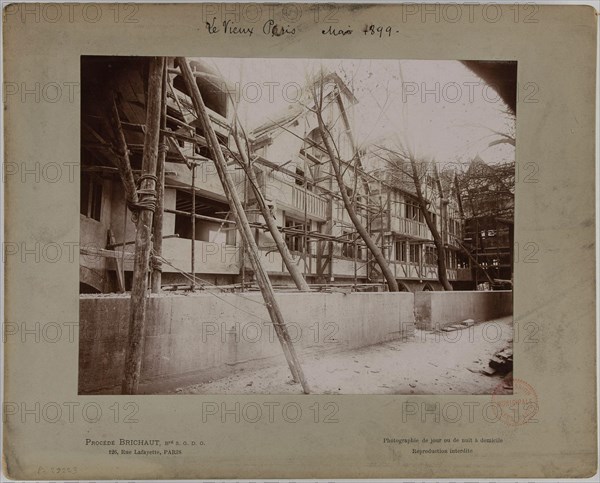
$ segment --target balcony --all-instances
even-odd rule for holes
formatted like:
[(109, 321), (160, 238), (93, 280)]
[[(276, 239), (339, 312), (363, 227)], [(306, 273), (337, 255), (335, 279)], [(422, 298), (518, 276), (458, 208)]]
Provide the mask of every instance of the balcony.
[(392, 217), (392, 231), (413, 237), (428, 240), (434, 240), (426, 224), (418, 221), (405, 218)]
[(377, 231), (383, 228), (384, 231), (390, 231), (400, 235), (405, 235), (412, 238), (427, 240), (431, 240), (433, 239), (429, 230), (426, 224), (415, 220), (394, 216), (383, 219), (383, 226), (382, 228), (381, 218), (375, 218), (372, 220), (371, 227), (372, 231)]
[(299, 186), (292, 186), (291, 197), (291, 204), (294, 208), (303, 213), (306, 211), (309, 216), (315, 218), (326, 219), (326, 209), (327, 205), (325, 200), (317, 195)]
[[(420, 222), (419, 221), (395, 216), (383, 219), (383, 230), (395, 233), (399, 235), (405, 235), (411, 238), (433, 241), (433, 237), (426, 223)], [(443, 241), (445, 244), (455, 248), (460, 248), (459, 242), (461, 237), (447, 232), (443, 234)], [(373, 218), (371, 225), (371, 230), (375, 232), (381, 229), (381, 218)]]
[[(356, 269), (356, 276), (363, 278), (367, 276), (368, 264), (366, 260), (356, 260), (356, 266), (354, 260), (335, 256), (333, 258), (333, 276), (345, 278), (354, 277)], [(260, 248), (260, 254), (263, 265), (267, 271), (272, 274), (289, 273), (279, 252), (275, 248), (268, 249)], [(291, 252), (291, 259), (303, 275), (318, 275), (318, 257), (313, 254), (306, 255), (295, 252)], [(245, 261), (247, 269), (252, 270), (250, 262), (247, 258)]]
[(368, 269), (368, 264), (366, 260), (359, 259), (355, 261), (350, 259), (334, 257), (333, 262), (333, 273), (334, 277), (354, 277), (356, 269), (356, 277), (366, 277)]
[(306, 213), (307, 217), (321, 221), (326, 221), (327, 211), (327, 201), (323, 198), (305, 189), (304, 187), (293, 184), (272, 176), (268, 176), (267, 181), (262, 183), (261, 189), (267, 198), (273, 201), (287, 211), (301, 217)]

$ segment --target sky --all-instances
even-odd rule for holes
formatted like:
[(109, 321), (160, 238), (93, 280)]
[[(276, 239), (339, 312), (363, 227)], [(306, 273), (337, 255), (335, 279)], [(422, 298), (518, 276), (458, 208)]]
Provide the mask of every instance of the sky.
[(507, 143), (489, 147), (489, 143), (499, 138), (493, 131), (515, 136), (515, 119), (506, 113), (506, 106), (495, 91), (476, 75), (457, 61), (349, 59), (258, 59), (212, 58), (204, 60), (213, 65), (229, 82), (231, 91), (239, 102), (240, 118), (248, 129), (279, 117), (290, 106), (302, 102), (308, 80), (322, 69), (338, 73), (351, 89), (358, 101), (351, 109), (354, 118), (355, 136), (360, 145), (386, 140), (387, 146), (401, 147), (420, 159), (434, 160), (438, 163), (467, 163), (477, 155), (490, 164), (515, 161), (515, 148)]

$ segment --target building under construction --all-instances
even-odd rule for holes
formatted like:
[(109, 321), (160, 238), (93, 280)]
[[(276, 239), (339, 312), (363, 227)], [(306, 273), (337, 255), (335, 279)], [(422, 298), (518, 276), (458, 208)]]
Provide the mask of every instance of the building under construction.
[(449, 291), (453, 285), (467, 288), (471, 273), (464, 260), (474, 258), (463, 243), (464, 217), (455, 174), (439, 173), (436, 165), (416, 161), (390, 148), (385, 139), (365, 146), (356, 142), (354, 116), (361, 105), (337, 73), (321, 72), (308, 82), (303, 97), (257, 127), (249, 128), (240, 120), (239, 107), (225, 78), (200, 58), (82, 57), (81, 148), (81, 197), (79, 393), (157, 393), (183, 379), (196, 383), (259, 364), (287, 363), (292, 382), (304, 393), (312, 392), (299, 355), (354, 349), (410, 337), (417, 327), (428, 330), (467, 320), (485, 321), (512, 313), (512, 292)]
[[(236, 109), (229, 85), (208, 63), (200, 59), (189, 62), (250, 226), (268, 276), (277, 288), (293, 287), (290, 272), (264, 217), (266, 206), (286, 244), (289, 260), (310, 286), (319, 290), (332, 285), (363, 291), (384, 289), (383, 276), (346, 210), (320, 132), (310, 95), (284, 109), (278, 117), (248, 131), (236, 118)], [(82, 56), (81, 167), (81, 246), (80, 285), (82, 293), (122, 292), (131, 290), (134, 256), (136, 208), (130, 197), (149, 178), (141, 173), (146, 124), (149, 59), (145, 58)], [(163, 88), (166, 108), (161, 118), (159, 157), (164, 156), (164, 180), (156, 179), (159, 195), (155, 213), (150, 267), (163, 290), (206, 288), (214, 285), (239, 291), (256, 289), (255, 274), (243, 240), (236, 227), (237, 220), (220, 177), (188, 89), (174, 58), (167, 58)], [(337, 74), (321, 75), (305, 92), (322, 89), (322, 113), (335, 145), (337, 160), (343, 172), (344, 188), (359, 219), (382, 252), (402, 291), (439, 290), (435, 247), (411, 182), (402, 181), (386, 164), (389, 158), (379, 146), (358, 147), (354, 136), (353, 113), (361, 105)], [(459, 245), (464, 227), (456, 191), (432, 166), (420, 181), (426, 194), (431, 215), (444, 241), (449, 281), (470, 280), (470, 271), (459, 267), (463, 258)], [(134, 186), (123, 185), (123, 156), (128, 158)], [(447, 188), (443, 203), (439, 191)], [(242, 153), (247, 159), (249, 167), (243, 164)], [(161, 227), (156, 231), (158, 217)]]

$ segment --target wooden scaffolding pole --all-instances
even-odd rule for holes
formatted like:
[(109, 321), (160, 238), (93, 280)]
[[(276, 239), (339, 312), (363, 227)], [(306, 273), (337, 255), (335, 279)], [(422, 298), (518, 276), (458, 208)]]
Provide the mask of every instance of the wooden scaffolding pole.
[[(156, 173), (157, 178), (156, 195), (156, 211), (153, 218), (153, 248), (155, 255), (162, 256), (163, 227), (164, 211), (165, 167), (165, 162), (167, 150), (166, 137), (165, 135), (167, 114), (166, 89), (167, 79), (166, 62), (163, 62), (163, 69), (161, 103), (161, 126), (160, 141)], [(162, 263), (158, 260), (152, 260), (151, 289), (152, 293), (159, 293), (161, 289), (162, 273)]]
[(226, 195), (235, 215), (238, 229), (246, 244), (249, 257), (252, 265), (268, 311), (294, 380), (301, 383), (304, 393), (309, 394), (309, 388), (287, 329), (281, 312), (275, 297), (273, 288), (260, 259), (258, 248), (254, 239), (250, 225), (244, 211), (233, 181), (228, 171), (226, 162), (217, 137), (212, 125), (202, 97), (190, 67), (185, 57), (178, 57), (177, 60), (196, 111), (209, 143), (214, 159), (215, 167), (220, 178)]
[[(191, 277), (192, 275), (191, 287), (192, 293), (195, 289), (195, 279), (196, 275), (195, 264), (195, 253), (196, 231), (196, 217), (192, 216), (191, 219), (192, 230), (191, 245)], [(192, 191), (192, 200), (191, 213), (194, 215), (196, 214), (196, 182), (195, 178), (196, 174), (196, 165), (194, 161), (191, 168), (192, 172), (192, 185), (191, 183)]]
[(156, 204), (156, 174), (160, 127), (163, 64), (165, 59), (161, 57), (153, 57), (150, 62), (146, 118), (146, 131), (144, 139), (144, 149), (142, 163), (142, 174), (140, 178), (139, 200), (137, 206), (139, 213), (136, 226), (136, 236), (132, 286), (130, 306), (129, 332), (125, 359), (124, 376), (122, 383), (122, 394), (136, 394), (138, 390), (144, 346), (146, 303), (148, 283), (148, 270), (151, 248), (151, 233), (153, 218), (153, 214)]
[(259, 187), (257, 178), (242, 142), (236, 129), (233, 129), (233, 136), (251, 186), (254, 192), (260, 210), (270, 233), (295, 284), (300, 291), (310, 291), (310, 288), (297, 266), (293, 262), (288, 248), (278, 228), (272, 213), (266, 204)]
[(115, 95), (112, 91), (110, 94), (110, 106), (108, 112), (108, 120), (109, 118), (108, 128), (110, 133), (112, 131), (115, 142), (111, 147), (111, 151), (113, 152), (119, 173), (125, 192), (126, 201), (136, 203), (138, 199), (133, 173), (130, 162), (129, 153), (118, 110), (115, 99)]

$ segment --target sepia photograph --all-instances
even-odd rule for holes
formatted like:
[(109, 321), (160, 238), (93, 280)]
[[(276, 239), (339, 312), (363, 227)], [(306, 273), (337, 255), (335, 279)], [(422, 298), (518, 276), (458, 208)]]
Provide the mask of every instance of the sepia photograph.
[(4, 132), (3, 375), (2, 477), (28, 481), (241, 480), (254, 481), (406, 479), (452, 480), (598, 478), (597, 372), (597, 97), (598, 11), (590, 5), (544, 5), (520, 0), (515, 4), (360, 3), (10, 3), (3, 11)]
[(493, 60), (417, 60), (81, 56), (79, 332), (78, 394), (357, 394), (500, 395), (513, 393), (513, 268), (515, 261), (535, 255), (535, 246), (518, 246), (514, 240), (515, 182), (536, 176), (536, 164), (516, 164), (517, 62)]

